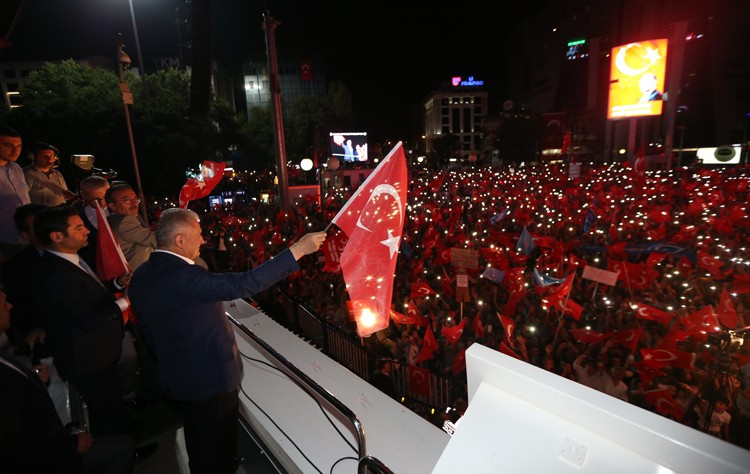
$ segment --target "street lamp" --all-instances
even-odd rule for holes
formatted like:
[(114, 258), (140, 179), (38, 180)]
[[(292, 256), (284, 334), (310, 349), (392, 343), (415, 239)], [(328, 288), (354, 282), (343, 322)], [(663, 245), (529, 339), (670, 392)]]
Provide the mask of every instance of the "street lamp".
[(142, 57), (139, 39), (138, 32), (134, 10), (133, 4), (133, 0), (129, 0), (129, 4), (132, 24), (133, 27), (136, 51), (138, 58), (139, 75), (145, 75), (145, 68)]
[(122, 35), (118, 33), (117, 40), (117, 48), (116, 52), (119, 83), (121, 96), (123, 104), (126, 123), (131, 153), (139, 196), (141, 202), (140, 209), (142, 217), (148, 226), (148, 221), (147, 204), (143, 192), (133, 134), (131, 121), (129, 111), (129, 105), (133, 104), (133, 96), (127, 84), (123, 79), (123, 68), (128, 68), (131, 64), (131, 59), (124, 51), (124, 45)]

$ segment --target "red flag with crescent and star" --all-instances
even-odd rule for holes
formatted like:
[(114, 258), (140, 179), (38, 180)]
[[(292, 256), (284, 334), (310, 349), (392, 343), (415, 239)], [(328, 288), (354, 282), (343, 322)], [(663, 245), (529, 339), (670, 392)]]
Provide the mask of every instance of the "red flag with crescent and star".
[(349, 239), (341, 255), (340, 264), (355, 315), (358, 334), (363, 337), (388, 327), (393, 288), (393, 281), (406, 210), (408, 185), (406, 163), (403, 145), (400, 141), (375, 169), (331, 221), (344, 232)]
[(186, 208), (190, 200), (196, 200), (207, 196), (216, 186), (222, 178), (226, 164), (222, 162), (216, 162), (205, 160), (202, 165), (200, 177), (196, 178), (192, 177), (188, 179), (186, 183), (182, 188), (179, 195), (179, 207)]
[(450, 327), (443, 327), (442, 332), (443, 337), (451, 344), (456, 344), (461, 337), (465, 328), (467, 319), (465, 318), (458, 324), (454, 326)]
[(409, 366), (408, 368), (409, 388), (411, 393), (428, 398), (430, 395), (429, 370), (415, 366)]
[(670, 416), (680, 422), (684, 416), (684, 410), (679, 406), (666, 389), (658, 389), (643, 392), (644, 399), (653, 406), (656, 412), (664, 416)]
[(417, 362), (419, 363), (427, 360), (434, 359), (434, 354), (439, 348), (439, 346), (429, 325), (428, 325), (424, 334), (422, 346), (419, 353), (417, 357)]
[[(102, 281), (108, 281), (113, 280), (131, 272), (130, 267), (125, 257), (102, 209), (96, 201), (95, 206), (97, 218), (99, 234), (96, 243), (96, 273)], [(124, 324), (130, 321), (136, 324), (136, 319), (130, 306), (122, 314)], [(118, 292), (114, 293), (117, 298), (123, 297), (123, 292)]]
[(656, 369), (668, 366), (686, 369), (692, 369), (696, 356), (694, 353), (678, 350), (671, 350), (660, 348), (644, 348), (640, 350), (644, 364)]
[(632, 351), (636, 349), (640, 337), (643, 332), (643, 328), (637, 327), (638, 328), (626, 329), (622, 329), (615, 332), (612, 336), (612, 342), (623, 346), (627, 348)]
[(639, 302), (631, 304), (631, 306), (638, 318), (655, 321), (663, 325), (667, 325), (671, 322), (675, 315), (674, 313), (668, 312)]
[(299, 61), (299, 73), (301, 81), (312, 81), (313, 79), (312, 64), (310, 60)]
[(434, 290), (430, 287), (428, 283), (423, 280), (419, 279), (411, 284), (410, 291), (410, 298), (414, 299), (417, 298), (422, 298), (431, 295), (436, 294)]
[(721, 295), (719, 303), (717, 306), (716, 311), (718, 318), (722, 325), (730, 329), (735, 329), (738, 324), (738, 316), (727, 291), (725, 287)]

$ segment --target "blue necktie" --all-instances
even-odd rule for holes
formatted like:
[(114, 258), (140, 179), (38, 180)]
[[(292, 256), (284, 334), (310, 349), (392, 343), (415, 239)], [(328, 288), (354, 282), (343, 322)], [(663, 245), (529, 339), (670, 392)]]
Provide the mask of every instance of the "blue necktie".
[(104, 286), (100, 279), (87, 263), (86, 263), (84, 259), (80, 258), (79, 259), (79, 266), (90, 275), (100, 284)]

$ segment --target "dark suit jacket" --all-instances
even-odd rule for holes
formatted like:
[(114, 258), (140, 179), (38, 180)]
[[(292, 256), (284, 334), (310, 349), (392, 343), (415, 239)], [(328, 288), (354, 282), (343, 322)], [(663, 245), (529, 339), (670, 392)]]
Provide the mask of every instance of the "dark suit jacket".
[(92, 269), (96, 269), (96, 250), (98, 234), (98, 229), (92, 225), (85, 213), (85, 206), (79, 208), (79, 215), (83, 221), (85, 226), (89, 231), (88, 240), (89, 244), (85, 247), (79, 250), (78, 253)]
[(34, 299), (32, 290), (36, 280), (36, 268), (40, 258), (39, 251), (32, 245), (28, 245), (23, 250), (4, 262), (2, 266), (2, 278), (9, 301), (13, 306), (11, 310), (11, 332), (18, 335), (22, 340), (31, 330), (42, 327), (43, 321), (41, 310)]
[(114, 365), (120, 356), (124, 331), (121, 310), (114, 301), (113, 288), (106, 288), (93, 277), (74, 264), (60, 257), (45, 251), (40, 260), (38, 278), (34, 285), (35, 295), (45, 313), (46, 343), (55, 360), (55, 365), (64, 377), (73, 378), (90, 374), (98, 370)]
[(269, 287), (299, 268), (290, 251), (286, 250), (253, 270), (241, 273), (212, 273), (197, 265), (191, 265), (177, 256), (163, 252), (152, 253), (149, 259), (136, 270), (131, 280), (128, 292), (134, 312), (138, 320), (138, 327), (156, 358), (160, 383), (165, 394), (175, 400), (186, 401), (202, 400), (219, 393), (229, 393), (239, 387), (242, 365), (231, 326), (224, 313), (223, 302), (243, 297), (249, 297)]
[(0, 358), (9, 361), (27, 376), (21, 374), (0, 362), (0, 427), (0, 459), (2, 459), (2, 471), (10, 473), (60, 473), (79, 472), (81, 459), (77, 452), (77, 437), (66, 433), (45, 387), (41, 383), (37, 375), (9, 356), (0, 354)]

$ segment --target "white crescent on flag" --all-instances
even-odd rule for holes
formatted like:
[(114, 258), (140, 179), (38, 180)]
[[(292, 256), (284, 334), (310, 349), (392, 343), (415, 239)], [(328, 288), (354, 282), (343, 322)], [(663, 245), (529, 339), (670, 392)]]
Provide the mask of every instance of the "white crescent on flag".
[(420, 371), (415, 371), (413, 375), (413, 379), (417, 384), (418, 385), (423, 385), (425, 381), (425, 377), (423, 373)]
[[(382, 194), (386, 194), (392, 196), (395, 200), (398, 206), (399, 212), (403, 216), (402, 204), (398, 192), (395, 187), (389, 184), (380, 184), (374, 188), (368, 200), (363, 207), (364, 209), (370, 201), (374, 198)], [(361, 221), (362, 216), (361, 213), (356, 223), (357, 227), (361, 228), (366, 231), (371, 232), (368, 228), (363, 225)]]
[(711, 267), (715, 266), (718, 262), (716, 262), (716, 258), (705, 255), (701, 257), (701, 262), (704, 266)]
[(657, 412), (665, 411), (663, 412), (672, 412), (676, 410), (680, 411), (680, 408), (676, 404), (665, 398), (661, 397), (656, 401), (656, 407)]

